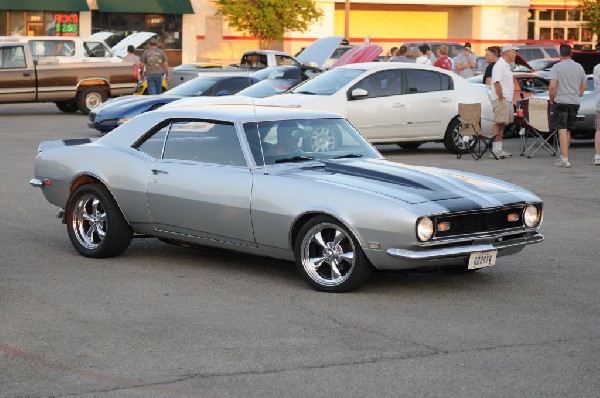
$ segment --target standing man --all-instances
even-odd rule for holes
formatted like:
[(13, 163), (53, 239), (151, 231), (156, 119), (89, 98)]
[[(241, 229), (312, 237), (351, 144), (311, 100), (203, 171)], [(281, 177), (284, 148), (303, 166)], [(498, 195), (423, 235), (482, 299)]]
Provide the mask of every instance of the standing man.
[(596, 122), (595, 145), (595, 155), (591, 165), (600, 166), (600, 63), (594, 67), (593, 73), (594, 85), (596, 100)]
[(580, 104), (580, 98), (583, 94), (585, 90), (587, 77), (582, 66), (571, 59), (572, 51), (570, 44), (561, 44), (559, 51), (561, 61), (554, 65), (551, 69), (548, 77), (550, 81), (549, 90), (549, 96), (551, 107), (550, 123), (552, 128), (558, 128), (561, 156), (553, 165), (557, 167), (571, 167), (568, 157), (568, 153), (571, 139), (571, 132), (575, 127), (577, 119), (577, 114)]
[(486, 49), (485, 56), (485, 60), (488, 65), (483, 75), (483, 83), (487, 86), (491, 86), (491, 81), (492, 71), (494, 66), (497, 61), (499, 52), (499, 47), (490, 47)]
[(128, 45), (127, 50), (127, 55), (123, 58), (123, 62), (129, 62), (133, 63), (137, 65), (138, 69), (140, 69), (141, 63), (140, 57), (135, 54), (135, 49), (133, 45)]
[(162, 93), (162, 83), (163, 77), (168, 79), (168, 59), (166, 54), (163, 50), (158, 48), (158, 41), (155, 37), (150, 40), (150, 48), (144, 51), (141, 57), (141, 70), (142, 76), (146, 78), (148, 86), (148, 94), (152, 95)]
[(456, 70), (458, 75), (464, 78), (468, 78), (475, 75), (474, 71), (476, 67), (476, 58), (475, 54), (471, 52), (471, 43), (467, 42), (464, 46), (464, 51), (456, 57)]
[(502, 47), (501, 56), (494, 65), (492, 70), (491, 81), (492, 87), (490, 95), (490, 99), (492, 103), (494, 115), (494, 123), (492, 133), (497, 134), (492, 145), (492, 153), (491, 158), (503, 159), (509, 157), (513, 157), (511, 153), (502, 150), (502, 143), (505, 126), (514, 121), (514, 111), (512, 102), (514, 93), (513, 75), (510, 64), (514, 62), (516, 58), (518, 48), (511, 44), (507, 44)]

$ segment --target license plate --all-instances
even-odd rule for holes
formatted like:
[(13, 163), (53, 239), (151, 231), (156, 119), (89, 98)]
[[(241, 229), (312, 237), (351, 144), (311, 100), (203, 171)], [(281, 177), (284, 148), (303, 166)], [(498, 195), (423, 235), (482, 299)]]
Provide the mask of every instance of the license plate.
[(493, 250), (489, 251), (484, 251), (471, 253), (469, 258), (468, 269), (478, 269), (486, 267), (492, 266), (496, 263), (497, 250)]

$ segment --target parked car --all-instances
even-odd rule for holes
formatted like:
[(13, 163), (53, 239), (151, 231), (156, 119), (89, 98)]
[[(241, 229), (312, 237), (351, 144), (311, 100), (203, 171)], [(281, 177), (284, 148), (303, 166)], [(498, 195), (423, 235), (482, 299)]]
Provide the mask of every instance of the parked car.
[(556, 63), (560, 62), (560, 58), (544, 58), (540, 59), (532, 60), (528, 62), (530, 68), (523, 65), (518, 65), (520, 66), (515, 67), (514, 71), (525, 72), (534, 72), (538, 73), (544, 71), (549, 71)]
[[(580, 107), (577, 114), (584, 116), (583, 120), (577, 120), (576, 127), (571, 133), (571, 138), (576, 139), (594, 139), (596, 128), (596, 109), (595, 105), (596, 99), (593, 76), (591, 74), (587, 76), (587, 86), (583, 96), (580, 99)], [(548, 93), (544, 93), (535, 96), (543, 98), (549, 99)]]
[[(134, 237), (154, 237), (175, 244), (208, 246), (295, 261), (299, 271), (314, 289), (329, 292), (349, 291), (363, 284), (374, 269), (399, 270), (435, 267), (465, 272), (493, 265), (497, 257), (518, 252), (526, 246), (544, 240), (539, 232), (543, 203), (536, 195), (512, 184), (491, 178), (457, 171), (405, 165), (386, 161), (346, 120), (333, 113), (278, 107), (231, 106), (165, 108), (143, 114), (96, 141), (83, 144), (81, 139), (42, 142), (39, 147), (31, 185), (39, 187), (47, 200), (60, 208), (60, 216), (76, 251), (86, 258), (105, 258), (119, 255), (126, 250)], [(319, 140), (323, 130), (336, 130), (341, 138), (337, 146), (321, 152), (304, 151), (310, 141)]]
[(519, 46), (518, 54), (522, 56), (527, 61), (539, 59), (544, 58), (559, 58), (559, 53), (557, 47), (553, 45), (525, 45), (523, 46)]
[(132, 118), (142, 113), (157, 109), (164, 105), (182, 98), (196, 96), (223, 96), (235, 94), (241, 90), (259, 81), (251, 76), (235, 76), (223, 75), (217, 76), (198, 77), (160, 95), (147, 95), (143, 96), (133, 95), (118, 98), (107, 102), (90, 113), (88, 120), (88, 127), (95, 129), (103, 133), (110, 131)]
[[(468, 103), (479, 102), (483, 104), (482, 114), (486, 120), (493, 120), (493, 113), (485, 89), (468, 83), (465, 79), (451, 72), (435, 67), (410, 63), (386, 62), (374, 62), (347, 65), (329, 70), (298, 86), (287, 93), (258, 100), (261, 104), (280, 105), (332, 111), (345, 116), (371, 143), (396, 143), (404, 149), (415, 149), (427, 141), (442, 142), (450, 152), (457, 153), (465, 150), (465, 142), (459, 132), (458, 103)], [(333, 133), (326, 141), (332, 146), (336, 146), (340, 138)], [(491, 123), (484, 121), (484, 127), (491, 127)]]

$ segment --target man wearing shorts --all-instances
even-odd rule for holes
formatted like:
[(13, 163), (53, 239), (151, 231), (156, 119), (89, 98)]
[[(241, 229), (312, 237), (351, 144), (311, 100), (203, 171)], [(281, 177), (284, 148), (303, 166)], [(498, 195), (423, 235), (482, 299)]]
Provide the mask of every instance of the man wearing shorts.
[(509, 157), (513, 157), (511, 153), (507, 152), (502, 149), (502, 143), (505, 126), (514, 121), (514, 110), (512, 102), (514, 91), (513, 75), (510, 64), (514, 62), (516, 58), (518, 48), (511, 44), (507, 44), (502, 47), (501, 56), (494, 65), (492, 71), (491, 83), (492, 87), (490, 97), (494, 113), (494, 123), (492, 133), (496, 136), (492, 145), (492, 153), (491, 158), (503, 159)]
[(559, 51), (561, 61), (554, 65), (551, 69), (548, 77), (550, 81), (549, 90), (549, 96), (551, 108), (550, 123), (551, 128), (558, 129), (561, 156), (553, 165), (557, 167), (571, 167), (568, 157), (568, 153), (571, 139), (571, 132), (575, 127), (577, 119), (577, 114), (580, 104), (580, 97), (583, 96), (586, 86), (587, 77), (582, 66), (571, 59), (572, 51), (571, 46), (567, 44), (561, 44)]

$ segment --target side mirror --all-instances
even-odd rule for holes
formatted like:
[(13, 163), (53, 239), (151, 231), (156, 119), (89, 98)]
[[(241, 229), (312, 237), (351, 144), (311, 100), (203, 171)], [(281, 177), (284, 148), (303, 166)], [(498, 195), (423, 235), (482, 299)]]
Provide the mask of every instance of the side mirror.
[(357, 89), (352, 90), (350, 94), (350, 99), (357, 99), (366, 97), (369, 94), (367, 90), (359, 88), (355, 88)]

